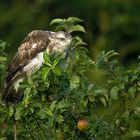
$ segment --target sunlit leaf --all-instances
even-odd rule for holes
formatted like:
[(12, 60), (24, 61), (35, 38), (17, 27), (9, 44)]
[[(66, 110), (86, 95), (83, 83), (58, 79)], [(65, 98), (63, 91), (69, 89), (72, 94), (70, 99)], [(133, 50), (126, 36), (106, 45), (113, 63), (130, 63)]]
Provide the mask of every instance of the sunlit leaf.
[(74, 25), (70, 27), (69, 31), (70, 33), (73, 32), (77, 31), (85, 33), (86, 32), (83, 26), (79, 25)]
[(56, 120), (58, 123), (62, 123), (60, 122), (64, 121), (63, 116), (61, 114), (57, 114), (56, 116)]
[(58, 63), (60, 59), (60, 56), (58, 56), (58, 58), (57, 56), (53, 62), (53, 66), (56, 66)]
[(0, 56), (0, 61), (7, 61), (7, 58), (5, 57)]
[(75, 47), (79, 46), (83, 46), (88, 45), (84, 42), (77, 42), (75, 45)]
[(140, 131), (138, 130), (136, 130), (132, 132), (132, 137), (140, 137)]
[(88, 97), (90, 102), (94, 102), (95, 101), (95, 97), (93, 95), (89, 95)]
[(56, 27), (55, 30), (56, 32), (61, 31), (66, 31), (66, 26), (64, 25), (60, 25)]
[(59, 18), (52, 20), (50, 24), (50, 25), (57, 24), (63, 24), (64, 20)]
[(110, 58), (113, 56), (119, 55), (119, 53), (118, 53), (113, 50), (108, 52), (107, 51), (106, 55), (109, 59)]
[(51, 69), (48, 67), (44, 67), (46, 68), (42, 69), (42, 80), (45, 81)]
[(74, 17), (69, 17), (67, 20), (67, 22), (74, 23), (84, 22), (82, 21), (84, 20)]
[(52, 102), (50, 106), (50, 110), (53, 112), (56, 105), (57, 100), (56, 100)]
[(47, 52), (44, 52), (43, 55), (44, 61), (45, 59), (45, 64), (51, 67), (52, 67), (52, 65), (50, 59), (50, 58)]
[(87, 107), (88, 101), (88, 99), (86, 98), (82, 100), (82, 103), (83, 107)]
[(119, 99), (118, 98), (118, 94), (119, 88), (116, 86), (112, 88), (111, 91), (111, 98), (115, 100)]
[(47, 108), (43, 111), (47, 112), (45, 113), (51, 117), (53, 116), (53, 115), (52, 111), (48, 108)]
[(14, 112), (14, 110), (13, 106), (10, 106), (9, 109), (9, 117), (13, 117), (12, 116)]
[(76, 76), (72, 76), (70, 79), (70, 88), (73, 89), (77, 88), (79, 85), (80, 80), (78, 76), (74, 75)]
[(106, 102), (105, 98), (101, 97), (99, 98), (102, 103), (105, 107), (107, 106), (107, 102)]
[(54, 74), (56, 74), (57, 76), (61, 76), (62, 75), (62, 71), (60, 67), (56, 66), (56, 68), (55, 66), (53, 70)]
[(19, 120), (21, 118), (22, 114), (22, 112), (23, 108), (21, 107), (17, 107), (19, 108), (16, 108), (15, 116), (15, 120)]

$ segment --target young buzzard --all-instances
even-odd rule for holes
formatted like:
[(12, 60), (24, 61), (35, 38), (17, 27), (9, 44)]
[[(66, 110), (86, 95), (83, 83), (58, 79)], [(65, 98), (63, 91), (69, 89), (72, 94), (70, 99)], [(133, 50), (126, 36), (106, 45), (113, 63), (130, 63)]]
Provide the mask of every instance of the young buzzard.
[[(53, 53), (66, 53), (66, 51), (71, 40), (71, 35), (66, 32), (62, 31), (56, 32), (46, 31), (38, 30), (34, 30), (26, 36), (24, 40), (22, 42), (15, 56), (14, 57), (10, 67), (9, 72), (6, 78), (5, 83), (5, 90), (3, 94), (2, 99), (4, 103), (12, 102), (15, 103), (19, 102), (19, 99), (20, 95), (18, 95), (18, 93), (19, 83), (23, 81), (25, 77), (30, 75), (40, 69), (44, 61), (43, 54), (45, 50), (48, 54)], [(14, 86), (14, 92), (13, 94), (12, 89)]]

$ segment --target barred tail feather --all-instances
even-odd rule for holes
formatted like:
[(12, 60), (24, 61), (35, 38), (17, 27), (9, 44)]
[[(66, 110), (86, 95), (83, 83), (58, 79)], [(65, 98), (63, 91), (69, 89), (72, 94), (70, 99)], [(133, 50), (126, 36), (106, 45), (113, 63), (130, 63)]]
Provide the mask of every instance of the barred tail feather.
[[(2, 96), (2, 101), (4, 104), (8, 104), (10, 102), (15, 104), (19, 102), (22, 98), (23, 97), (23, 93), (20, 93), (19, 89), (18, 91), (18, 87), (16, 87), (18, 85), (19, 87), (19, 83), (23, 81), (21, 80), (23, 75), (23, 73), (19, 73), (14, 76), (13, 75), (14, 79), (13, 79), (8, 83), (6, 83), (6, 86)], [(16, 83), (16, 86), (15, 85)]]
[(7, 103), (10, 102), (10, 98), (11, 100), (10, 96), (12, 95), (12, 90), (11, 89), (13, 85), (11, 81), (10, 83), (7, 84), (2, 96), (2, 101), (3, 103)]
[(10, 82), (6, 87), (2, 96), (2, 101), (4, 104), (8, 104), (10, 102), (15, 104), (19, 102), (21, 99), (23, 95), (23, 94), (20, 93), (15, 91), (13, 88), (13, 84)]

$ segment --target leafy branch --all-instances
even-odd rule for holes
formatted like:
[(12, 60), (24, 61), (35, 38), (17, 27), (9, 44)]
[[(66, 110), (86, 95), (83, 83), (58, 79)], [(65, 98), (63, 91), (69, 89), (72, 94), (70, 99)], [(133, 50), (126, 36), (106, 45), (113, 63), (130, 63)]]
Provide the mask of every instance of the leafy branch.
[[(103, 51), (96, 57), (94, 61), (88, 56), (88, 51), (85, 45), (87, 45), (80, 36), (72, 36), (72, 40), (70, 46), (69, 54), (67, 59), (62, 58), (60, 55), (48, 55), (45, 51), (43, 56), (45, 61), (41, 69), (31, 76), (26, 79), (20, 86), (20, 90), (25, 94), (21, 102), (15, 106), (15, 111), (13, 105), (6, 106), (0, 105), (0, 113), (1, 117), (0, 122), (0, 131), (1, 129), (0, 138), (3, 139), (9, 139), (9, 137), (14, 136), (13, 129), (13, 119), (14, 117), (17, 124), (16, 133), (17, 139), (22, 136), (25, 139), (40, 139), (44, 140), (47, 138), (48, 140), (57, 139), (67, 140), (84, 139), (122, 139), (123, 135), (129, 131), (130, 119), (134, 118), (136, 122), (140, 116), (140, 107), (135, 105), (135, 99), (139, 96), (140, 90), (140, 72), (139, 67), (131, 70), (126, 70), (120, 66), (118, 59), (117, 60), (118, 53), (113, 50), (108, 52)], [(85, 33), (85, 29), (81, 24), (83, 20), (73, 17), (65, 19), (55, 19), (49, 24), (57, 31), (63, 30), (72, 34), (74, 32)], [(4, 81), (7, 71), (7, 58), (4, 50), (7, 45), (2, 40), (0, 43), (0, 84), (0, 93), (4, 87)], [(114, 104), (114, 102), (123, 105), (118, 107), (117, 111), (109, 116), (109, 119), (106, 119), (106, 115), (99, 115), (98, 112), (99, 108), (103, 106), (107, 113)], [(102, 78), (100, 79), (101, 83), (96, 82), (96, 79), (89, 80), (87, 74), (88, 72), (96, 74), (96, 71), (100, 72)], [(85, 120), (82, 122), (87, 122), (84, 127), (77, 125), (80, 120)], [(139, 136), (139, 130), (134, 130), (132, 133), (133, 137)]]

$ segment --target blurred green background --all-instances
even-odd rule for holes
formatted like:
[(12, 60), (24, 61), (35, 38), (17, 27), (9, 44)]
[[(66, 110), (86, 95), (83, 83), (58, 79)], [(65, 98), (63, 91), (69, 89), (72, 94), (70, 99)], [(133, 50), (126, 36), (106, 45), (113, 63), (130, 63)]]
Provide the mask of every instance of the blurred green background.
[[(50, 21), (55, 18), (67, 18), (71, 16), (75, 16), (84, 20), (85, 21), (83, 24), (87, 32), (84, 36), (83, 34), (84, 40), (88, 43), (87, 48), (88, 46), (90, 56), (94, 59), (94, 58), (102, 49), (107, 51), (113, 49), (120, 53), (119, 57), (120, 61), (124, 66), (129, 67), (135, 67), (138, 63), (137, 57), (140, 55), (140, 0), (19, 0), (0, 0), (0, 39), (1, 39), (9, 43), (11, 45), (6, 49), (9, 59), (10, 63), (11, 59), (19, 46), (21, 42), (26, 35), (33, 30), (37, 29), (48, 30), (52, 30), (49, 25)], [(119, 104), (117, 104), (107, 112), (109, 114), (115, 112)], [(106, 114), (106, 109), (100, 109), (99, 114)], [(128, 134), (127, 138), (123, 138), (125, 139), (130, 138)], [(132, 122), (133, 126), (138, 125), (133, 123)], [(137, 103), (140, 101), (138, 99)]]
[(137, 62), (137, 58), (140, 53), (140, 0), (20, 0), (22, 1), (16, 0), (0, 0), (0, 38), (8, 42), (10, 46), (7, 50), (8, 56), (12, 57), (23, 38), (31, 31), (35, 29), (51, 30), (49, 24), (52, 19), (57, 18), (66, 18), (70, 16), (75, 16), (84, 20), (84, 24), (87, 34), (84, 36), (87, 43), (90, 51), (90, 55), (93, 57), (100, 51), (104, 49), (107, 51), (108, 50), (114, 49), (120, 53), (120, 60), (125, 66), (130, 64), (135, 65)]

